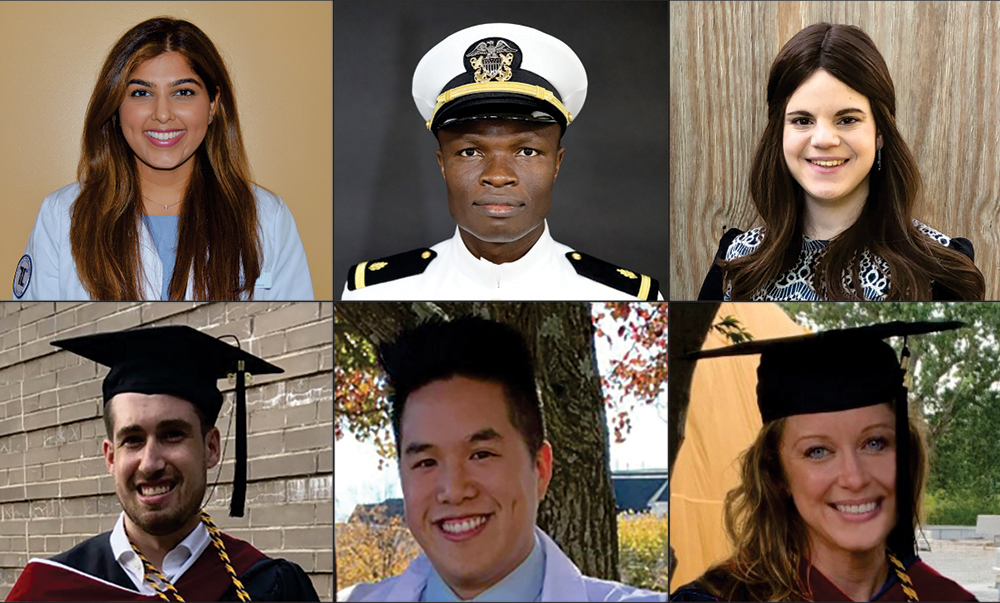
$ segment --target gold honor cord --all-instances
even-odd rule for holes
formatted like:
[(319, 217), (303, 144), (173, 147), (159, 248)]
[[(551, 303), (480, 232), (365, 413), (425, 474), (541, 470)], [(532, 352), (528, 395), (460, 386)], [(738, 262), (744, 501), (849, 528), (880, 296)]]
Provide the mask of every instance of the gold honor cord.
[[(239, 601), (246, 602), (252, 601), (249, 596), (231, 564), (223, 542), (220, 536), (220, 531), (211, 519), (208, 513), (203, 510), (200, 514), (200, 519), (207, 529), (213, 544), (219, 555), (236, 589)], [(172, 593), (176, 601), (184, 603), (184, 599), (168, 579), (148, 561), (132, 541), (128, 539), (133, 550), (142, 562), (144, 569), (144, 579), (157, 593), (160, 598), (165, 601), (171, 601), (166, 592)], [(154, 581), (153, 577), (157, 578), (161, 584)]]
[(906, 573), (903, 565), (899, 559), (895, 557), (892, 553), (887, 551), (887, 556), (891, 566), (901, 583), (902, 589), (907, 597), (907, 601), (914, 602), (919, 602), (918, 596), (913, 587), (912, 581)]

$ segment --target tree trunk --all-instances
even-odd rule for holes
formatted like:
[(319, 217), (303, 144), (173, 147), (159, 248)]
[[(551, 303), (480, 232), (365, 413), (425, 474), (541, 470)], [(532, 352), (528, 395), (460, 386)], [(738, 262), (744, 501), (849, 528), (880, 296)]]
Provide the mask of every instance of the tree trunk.
[(614, 580), (619, 579), (616, 509), (610, 475), (609, 438), (594, 349), (590, 305), (585, 303), (499, 303), (414, 302), (410, 303), (337, 303), (336, 311), (376, 343), (391, 339), (403, 328), (413, 326), (431, 314), (451, 318), (467, 314), (475, 314), (512, 325), (523, 334), (535, 359), (536, 379), (542, 401), (548, 439), (554, 450), (554, 472), (547, 494), (539, 509), (537, 525), (552, 537), (585, 575)]
[(679, 358), (684, 354), (699, 350), (707, 337), (720, 304), (716, 303), (681, 303), (675, 302), (670, 304), (670, 326), (668, 346), (669, 350), (668, 412), (670, 436), (668, 443), (668, 469), (671, 474), (680, 447), (684, 439), (684, 431), (692, 381), (695, 367), (695, 361)]

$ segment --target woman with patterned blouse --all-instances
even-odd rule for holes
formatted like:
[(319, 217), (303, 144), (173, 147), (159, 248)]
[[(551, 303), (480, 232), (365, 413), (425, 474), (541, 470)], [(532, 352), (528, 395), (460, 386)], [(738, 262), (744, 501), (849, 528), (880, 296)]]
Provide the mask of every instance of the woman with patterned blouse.
[(870, 38), (858, 27), (820, 23), (806, 27), (785, 44), (772, 65), (767, 88), (768, 122), (754, 155), (750, 175), (750, 195), (765, 225), (745, 232), (732, 228), (722, 237), (716, 259), (702, 287), (698, 299), (807, 300), (983, 299), (985, 292), (984, 275), (974, 266), (972, 242), (961, 238), (951, 238), (912, 217), (912, 209), (921, 189), (917, 163), (895, 125), (896, 93), (886, 63)]

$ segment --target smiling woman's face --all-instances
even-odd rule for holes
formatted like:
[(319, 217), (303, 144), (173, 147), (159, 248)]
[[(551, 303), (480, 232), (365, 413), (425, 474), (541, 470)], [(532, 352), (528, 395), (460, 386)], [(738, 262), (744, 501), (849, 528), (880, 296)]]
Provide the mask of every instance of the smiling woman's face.
[(896, 521), (896, 445), (895, 416), (888, 403), (840, 411), (789, 416), (782, 435), (781, 452), (782, 464), (793, 501), (807, 528), (810, 545), (811, 560), (815, 565), (817, 557), (836, 558), (845, 553), (871, 551), (883, 546)]
[(119, 109), (122, 133), (140, 162), (140, 170), (144, 165), (156, 170), (173, 170), (187, 163), (204, 139), (207, 132), (210, 115), (214, 113), (216, 102), (209, 98), (203, 82), (180, 53), (170, 52), (143, 62), (131, 74), (124, 99)]

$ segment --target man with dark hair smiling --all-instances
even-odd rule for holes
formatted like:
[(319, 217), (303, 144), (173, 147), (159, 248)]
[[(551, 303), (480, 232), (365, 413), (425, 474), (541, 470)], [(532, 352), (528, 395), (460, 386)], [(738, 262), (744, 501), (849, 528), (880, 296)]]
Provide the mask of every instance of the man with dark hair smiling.
[(455, 237), (436, 245), (352, 265), (342, 300), (434, 300), (475, 299), (614, 300), (625, 301), (662, 299), (656, 279), (613, 265), (554, 241), (546, 221), (552, 200), (552, 191), (565, 151), (561, 138), (582, 108), (587, 94), (587, 75), (581, 60), (566, 43), (533, 28), (505, 23), (477, 25), (452, 34), (425, 54), (414, 71), (412, 94), (427, 127), (438, 139), (437, 159), (446, 184), (449, 212), (457, 224)]
[(248, 543), (222, 533), (202, 508), (207, 482), (207, 470), (221, 462), (220, 432), (214, 425), (224, 401), (216, 380), (232, 375), (236, 382), (236, 457), (231, 514), (242, 518), (244, 511), (246, 457), (245, 374), (283, 373), (282, 369), (240, 349), (186, 326), (169, 326), (98, 334), (51, 342), (57, 346), (112, 368), (103, 381), (104, 416), (108, 437), (102, 444), (108, 471), (114, 476), (115, 492), (123, 510), (112, 531), (95, 536), (50, 559), (31, 559), (9, 594), (7, 601), (251, 601), (319, 601), (314, 587), (298, 564), (268, 557)]
[(407, 525), (424, 552), (402, 574), (375, 584), (359, 584), (339, 593), (338, 599), (352, 601), (666, 601), (666, 595), (582, 575), (556, 543), (535, 525), (537, 511), (552, 476), (553, 449), (545, 437), (545, 426), (530, 353), (521, 335), (511, 327), (472, 316), (448, 322), (428, 322), (401, 335), (396, 341), (380, 345), (380, 359), (392, 388), (390, 401)]

